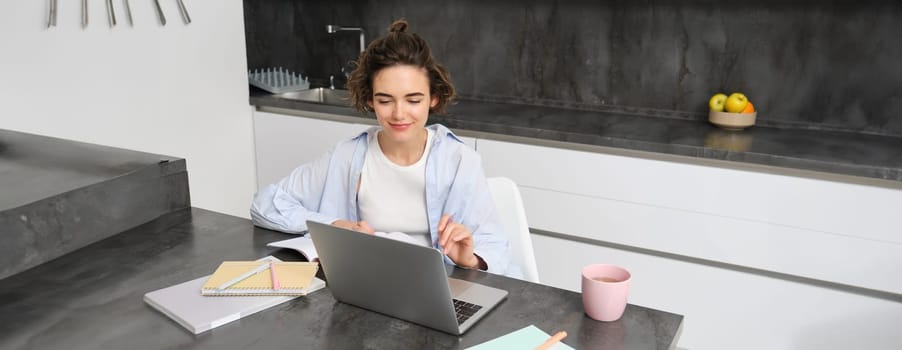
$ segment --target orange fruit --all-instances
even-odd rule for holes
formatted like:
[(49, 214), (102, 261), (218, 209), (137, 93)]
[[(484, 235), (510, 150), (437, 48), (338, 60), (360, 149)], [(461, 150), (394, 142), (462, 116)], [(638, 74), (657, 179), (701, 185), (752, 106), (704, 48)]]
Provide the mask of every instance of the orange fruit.
[(745, 108), (739, 113), (751, 113), (755, 112), (755, 109), (752, 103), (749, 101)]

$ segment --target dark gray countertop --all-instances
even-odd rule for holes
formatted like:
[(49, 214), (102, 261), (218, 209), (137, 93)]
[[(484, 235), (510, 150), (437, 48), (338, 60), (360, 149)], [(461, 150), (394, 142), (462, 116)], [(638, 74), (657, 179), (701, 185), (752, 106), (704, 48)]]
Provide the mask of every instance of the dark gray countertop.
[(105, 238), (154, 219), (173, 210), (190, 207), (188, 176), (184, 159), (0, 129), (0, 279), (23, 271)]
[(158, 349), (174, 348), (245, 349), (424, 349), (457, 349), (471, 346), (532, 324), (548, 332), (564, 329), (569, 334), (564, 342), (578, 349), (668, 349), (677, 342), (684, 316), (629, 304), (623, 317), (615, 322), (600, 322), (589, 319), (583, 312), (579, 293), (470, 270), (454, 269), (452, 276), (504, 289), (510, 293), (507, 299), (461, 338), (337, 302), (327, 288), (195, 336), (143, 302), (143, 295), (148, 292), (209, 274), (224, 260), (251, 260), (271, 254), (286, 260), (301, 260), (301, 255), (291, 250), (274, 250), (265, 246), (267, 242), (289, 238), (286, 234), (253, 227), (249, 220), (198, 209), (178, 211), (0, 281), (0, 349)]
[[(448, 116), (431, 116), (429, 123), (440, 123), (454, 129), (544, 141), (560, 142), (579, 145), (610, 147), (627, 150), (732, 162), (736, 164), (760, 165), (881, 180), (902, 181), (902, 138), (878, 135), (757, 125), (742, 131), (729, 131), (718, 128), (705, 121), (662, 112), (656, 116), (643, 115), (628, 109), (589, 110), (518, 104), (463, 100), (450, 107)], [(282, 99), (257, 89), (251, 89), (250, 103), (257, 106), (343, 115), (372, 119), (349, 108)]]
[(45, 198), (133, 172), (148, 166), (178, 159), (172, 157), (67, 140), (0, 129), (0, 188), (3, 192), (0, 196), (0, 212), (34, 202)]

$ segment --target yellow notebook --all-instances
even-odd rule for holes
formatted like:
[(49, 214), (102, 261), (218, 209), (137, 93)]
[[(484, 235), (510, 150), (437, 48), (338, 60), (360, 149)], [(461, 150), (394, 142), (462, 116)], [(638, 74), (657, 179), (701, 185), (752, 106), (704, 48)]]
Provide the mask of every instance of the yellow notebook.
[[(272, 262), (275, 273), (275, 278), (279, 283), (280, 289), (274, 289), (273, 276), (269, 268), (270, 261), (262, 260), (258, 261), (224, 261), (202, 286), (201, 294), (205, 296), (238, 296), (303, 295), (323, 287), (313, 281), (318, 269), (318, 263), (302, 262)], [(222, 285), (239, 278), (239, 281), (224, 289), (218, 289)], [(259, 271), (241, 279), (241, 276), (255, 270)]]

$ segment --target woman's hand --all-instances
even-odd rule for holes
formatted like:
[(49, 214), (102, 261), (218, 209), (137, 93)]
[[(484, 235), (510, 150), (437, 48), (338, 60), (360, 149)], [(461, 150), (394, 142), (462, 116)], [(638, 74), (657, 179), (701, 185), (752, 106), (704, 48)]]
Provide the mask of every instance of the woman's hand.
[(337, 220), (333, 222), (332, 221), (331, 225), (359, 232), (370, 234), (374, 234), (375, 230), (370, 227), (365, 221), (354, 222), (345, 220)]
[(447, 214), (442, 216), (438, 225), (439, 237), (438, 242), (443, 249), (443, 253), (446, 255), (458, 266), (476, 269), (481, 265), (479, 259), (474, 253), (474, 242), (471, 231), (465, 226), (459, 223), (452, 221), (450, 215)]

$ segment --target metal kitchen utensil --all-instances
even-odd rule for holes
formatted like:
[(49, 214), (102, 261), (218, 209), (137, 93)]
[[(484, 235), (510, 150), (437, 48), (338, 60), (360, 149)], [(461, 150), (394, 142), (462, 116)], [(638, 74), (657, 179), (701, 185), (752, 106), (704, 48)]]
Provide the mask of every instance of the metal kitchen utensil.
[(57, 25), (57, 0), (50, 0), (49, 16), (48, 21), (48, 28), (53, 27)]
[(132, 13), (131, 13), (129, 0), (124, 0), (127, 18), (129, 23), (129, 25), (133, 27), (133, 20)]
[(107, 0), (107, 5), (108, 15), (110, 26), (110, 27), (114, 27), (117, 23), (116, 22), (115, 11), (114, 9), (112, 0)]
[(252, 71), (248, 71), (248, 79), (250, 84), (274, 94), (309, 89), (309, 81), (305, 76), (302, 80), (301, 75), (281, 68), (265, 68)]
[(163, 13), (160, 5), (159, 0), (154, 0), (154, 1), (156, 12), (161, 23), (161, 25), (165, 26), (166, 24), (166, 19)]
[(185, 24), (189, 24), (191, 23), (191, 19), (185, 6), (185, 5), (182, 0), (177, 0), (180, 12), (184, 21), (185, 21)]
[(83, 28), (87, 27), (88, 25), (89, 20), (88, 13), (88, 0), (82, 0), (82, 14), (83, 14), (82, 18), (82, 22)]

